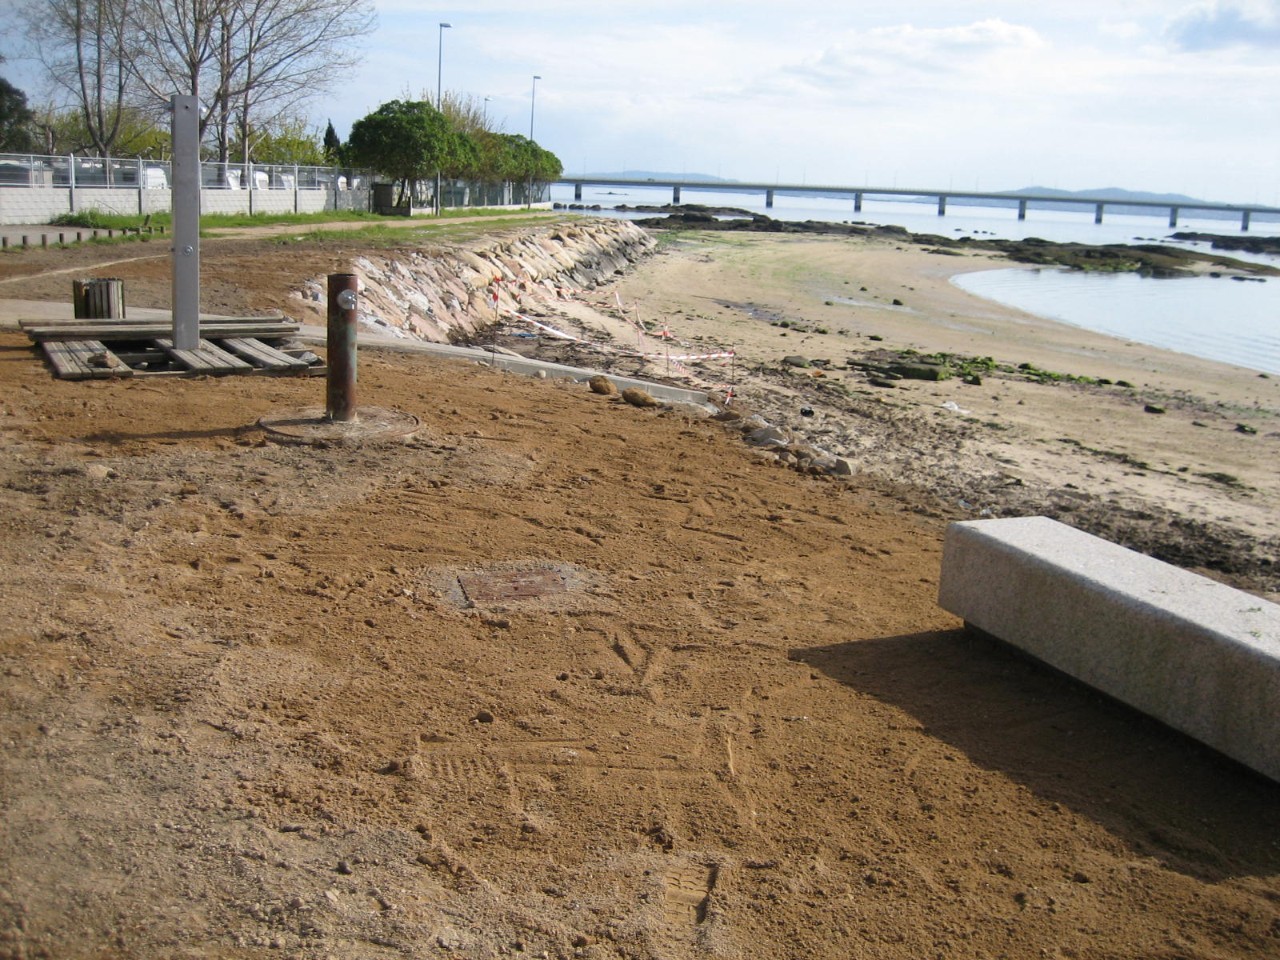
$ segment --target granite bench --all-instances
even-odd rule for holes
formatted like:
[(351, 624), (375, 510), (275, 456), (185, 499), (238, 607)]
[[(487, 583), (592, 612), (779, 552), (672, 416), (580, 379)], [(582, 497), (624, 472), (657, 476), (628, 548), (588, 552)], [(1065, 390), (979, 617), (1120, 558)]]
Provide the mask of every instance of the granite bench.
[(1184, 733), (1276, 781), (1280, 781), (1280, 606), (1042, 517), (953, 522), (946, 533), (938, 604), (978, 629)]

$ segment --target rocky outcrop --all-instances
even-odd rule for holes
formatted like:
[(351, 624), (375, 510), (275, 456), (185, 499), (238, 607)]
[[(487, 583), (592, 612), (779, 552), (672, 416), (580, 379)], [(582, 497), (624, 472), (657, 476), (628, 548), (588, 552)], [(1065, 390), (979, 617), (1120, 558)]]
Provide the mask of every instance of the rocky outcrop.
[[(359, 321), (363, 327), (406, 338), (435, 342), (453, 342), (465, 339), (513, 311), (521, 311), (527, 299), (564, 299), (613, 277), (652, 252), (656, 243), (648, 232), (624, 220), (595, 219), (526, 230), (517, 234), (489, 237), (463, 244), (365, 255), (352, 260), (352, 271), (360, 277)], [(324, 303), (325, 278), (315, 278), (299, 294), (305, 299)]]

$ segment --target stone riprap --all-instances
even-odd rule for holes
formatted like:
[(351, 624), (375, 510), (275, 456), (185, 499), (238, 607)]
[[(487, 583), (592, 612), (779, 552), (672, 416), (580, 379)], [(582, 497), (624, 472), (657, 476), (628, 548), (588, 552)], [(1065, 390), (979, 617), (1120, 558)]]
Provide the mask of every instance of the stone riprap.
[[(418, 340), (441, 343), (454, 342), (524, 309), (527, 301), (564, 299), (604, 281), (653, 252), (654, 237), (626, 220), (587, 219), (569, 224), (560, 223), (507, 236), (494, 236), (468, 243), (355, 258), (351, 268), (361, 279), (360, 322), (366, 328)], [(325, 297), (324, 277), (311, 280), (298, 296), (323, 304)]]
[(1280, 782), (1280, 606), (1042, 517), (955, 522), (948, 527), (945, 543), (938, 604), (977, 628), (1192, 737), (1272, 779)]

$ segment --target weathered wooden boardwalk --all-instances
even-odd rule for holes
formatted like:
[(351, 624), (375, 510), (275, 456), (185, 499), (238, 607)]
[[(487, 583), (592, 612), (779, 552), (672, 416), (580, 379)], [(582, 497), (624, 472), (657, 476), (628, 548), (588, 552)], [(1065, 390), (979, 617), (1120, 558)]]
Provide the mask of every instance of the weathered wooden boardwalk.
[(309, 375), (326, 373), (322, 360), (305, 349), (289, 347), (288, 342), (301, 327), (282, 318), (229, 318), (201, 323), (199, 344), (195, 350), (177, 350), (171, 338), (172, 324), (157, 321), (135, 322), (108, 320), (19, 321), (21, 329), (40, 347), (58, 378), (72, 380), (150, 376), (233, 375)]

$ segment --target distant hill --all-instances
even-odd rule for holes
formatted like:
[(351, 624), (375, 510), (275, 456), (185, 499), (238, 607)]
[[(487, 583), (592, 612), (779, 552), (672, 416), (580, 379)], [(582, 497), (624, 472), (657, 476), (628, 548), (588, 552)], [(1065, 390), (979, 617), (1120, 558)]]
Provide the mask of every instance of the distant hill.
[(1143, 201), (1176, 204), (1199, 204), (1205, 201), (1180, 194), (1164, 194), (1129, 190), (1113, 187), (1076, 191), (1072, 191), (1036, 186), (1031, 186), (1012, 191), (1012, 193), (1050, 195), (1068, 197), (1097, 197), (1118, 202), (1138, 200)]

